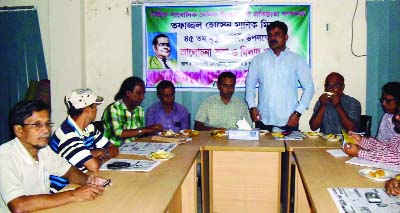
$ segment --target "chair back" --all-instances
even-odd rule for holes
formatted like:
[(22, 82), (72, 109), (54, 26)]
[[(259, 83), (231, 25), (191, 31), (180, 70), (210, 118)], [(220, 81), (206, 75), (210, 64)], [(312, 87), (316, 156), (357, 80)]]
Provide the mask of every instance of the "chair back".
[(365, 136), (371, 136), (371, 130), (372, 116), (366, 115), (361, 115), (360, 120), (360, 132), (365, 132)]

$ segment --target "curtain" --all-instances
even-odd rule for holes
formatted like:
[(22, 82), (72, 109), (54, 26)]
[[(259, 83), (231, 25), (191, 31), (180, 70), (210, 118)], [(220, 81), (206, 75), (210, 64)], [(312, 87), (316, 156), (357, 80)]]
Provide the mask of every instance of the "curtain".
[(30, 6), (28, 7), (1, 7), (0, 12), (0, 98), (0, 144), (6, 142), (10, 139), (10, 132), (8, 124), (8, 114), (12, 107), (19, 101), (24, 99), (26, 91), (29, 85), (29, 80), (36, 80), (47, 79), (47, 75), (38, 19), (37, 10)]
[(400, 27), (400, 19), (397, 17), (400, 10), (400, 1), (367, 1), (367, 67), (366, 110), (367, 114), (373, 116), (371, 132), (373, 137), (376, 134), (383, 112), (382, 108), (378, 100), (380, 98), (382, 86), (388, 82), (393, 81), (400, 81)]

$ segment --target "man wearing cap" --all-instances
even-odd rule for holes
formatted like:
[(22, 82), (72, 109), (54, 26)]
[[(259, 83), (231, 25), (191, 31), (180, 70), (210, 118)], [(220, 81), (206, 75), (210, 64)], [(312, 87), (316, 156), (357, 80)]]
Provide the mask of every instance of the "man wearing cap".
[(67, 118), (55, 132), (52, 136), (50, 142), (50, 146), (52, 150), (68, 161), (72, 165), (83, 171), (97, 171), (105, 160), (115, 157), (119, 154), (118, 148), (111, 143), (100, 131), (96, 129), (92, 122), (95, 120), (97, 112), (97, 105), (103, 103), (103, 98), (92, 93), (91, 89), (85, 88), (73, 90), (68, 96), (65, 97), (65, 103), (67, 107), (69, 116)]

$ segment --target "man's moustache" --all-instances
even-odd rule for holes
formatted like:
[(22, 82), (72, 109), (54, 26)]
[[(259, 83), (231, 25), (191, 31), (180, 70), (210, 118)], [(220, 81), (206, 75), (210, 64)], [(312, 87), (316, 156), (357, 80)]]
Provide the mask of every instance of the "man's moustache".
[(272, 40), (268, 43), (273, 44), (275, 44), (279, 42), (276, 40)]

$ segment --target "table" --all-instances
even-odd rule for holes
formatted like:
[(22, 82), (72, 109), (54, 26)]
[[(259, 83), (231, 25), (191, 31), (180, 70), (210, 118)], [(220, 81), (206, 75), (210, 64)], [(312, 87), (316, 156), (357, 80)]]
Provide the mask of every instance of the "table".
[(280, 184), (281, 180), (281, 155), (285, 150), (285, 146), (283, 141), (276, 141), (270, 135), (266, 136), (260, 136), (260, 141), (229, 140), (225, 137), (205, 137), (201, 135), (203, 141), (202, 152), (203, 208), (203, 212), (281, 212), (280, 200), (281, 194)]
[[(299, 199), (302, 199), (304, 193), (302, 183), (296, 167), (296, 164), (293, 160), (293, 151), (297, 150), (320, 149), (327, 149), (325, 148), (337, 149), (341, 147), (342, 145), (341, 141), (329, 141), (324, 139), (320, 137), (314, 138), (307, 137), (302, 140), (286, 140), (285, 142), (287, 153), (285, 153), (283, 161), (286, 162), (283, 167), (283, 179), (287, 181), (282, 184), (283, 199), (286, 204), (286, 209), (290, 209), (290, 200), (294, 198), (299, 197)], [(308, 205), (301, 207), (298, 199), (293, 199), (295, 200), (294, 207), (295, 210), (301, 208), (308, 208)], [(295, 175), (293, 179), (292, 177), (293, 173)]]
[[(174, 151), (176, 157), (162, 163), (150, 172), (133, 172), (111, 171), (99, 171), (98, 175), (112, 179), (112, 185), (104, 194), (93, 201), (87, 202), (74, 203), (59, 207), (43, 211), (41, 212), (95, 212), (99, 213), (104, 212), (149, 212), (149, 213), (170, 211), (173, 212), (197, 212), (197, 196), (195, 160), (199, 150), (198, 146), (178, 146)], [(145, 159), (144, 158), (132, 155), (121, 155), (117, 158)]]
[(335, 158), (325, 151), (327, 149), (295, 149), (294, 154), (301, 179), (298, 179), (304, 184), (304, 191), (308, 198), (309, 202), (307, 202), (307, 199), (301, 196), (296, 199), (300, 199), (298, 212), (317, 212), (321, 213), (326, 212), (336, 212), (337, 208), (327, 189), (329, 187), (338, 187), (381, 188), (385, 187), (383, 182), (377, 182), (366, 178), (359, 175), (358, 172), (362, 167), (346, 164), (345, 161), (349, 160), (349, 157), (339, 158)]

